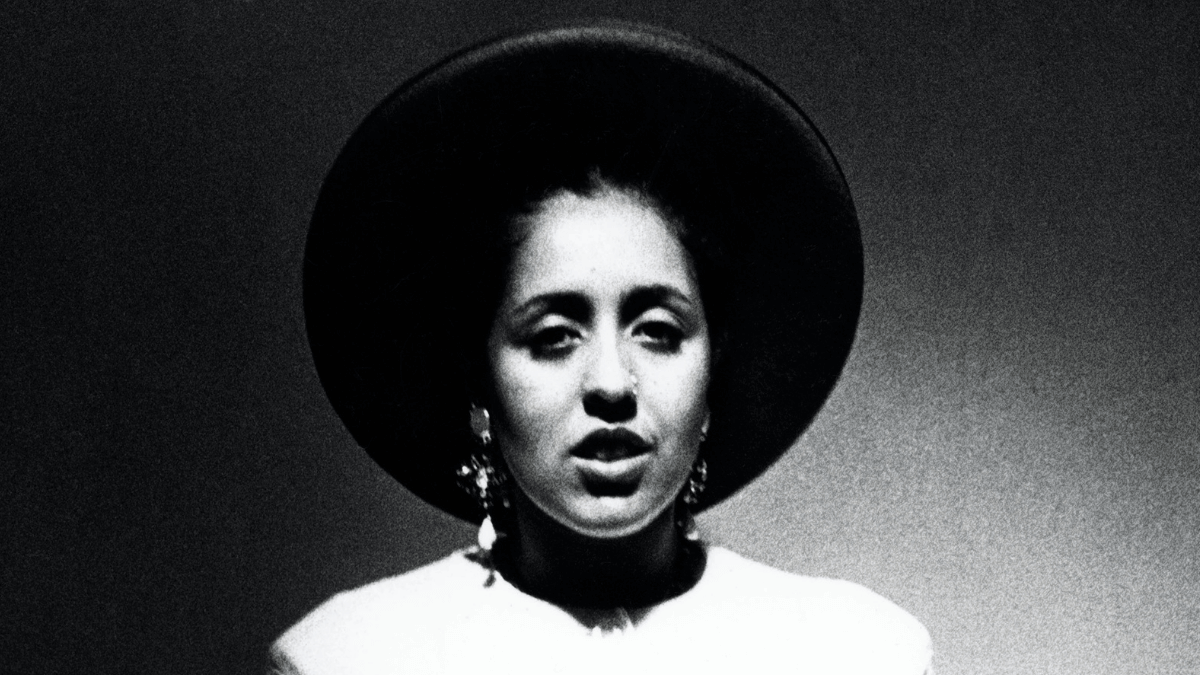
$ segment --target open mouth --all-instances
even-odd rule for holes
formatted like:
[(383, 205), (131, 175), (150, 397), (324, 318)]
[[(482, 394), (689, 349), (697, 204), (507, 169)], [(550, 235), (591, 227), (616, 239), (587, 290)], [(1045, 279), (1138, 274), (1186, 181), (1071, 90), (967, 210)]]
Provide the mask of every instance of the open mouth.
[(619, 497), (630, 496), (637, 490), (650, 463), (650, 455), (647, 451), (613, 460), (606, 460), (577, 458), (576, 462), (584, 488), (594, 497)]
[(653, 444), (631, 431), (619, 428), (598, 430), (590, 434), (571, 450), (570, 455), (576, 459), (584, 488), (592, 495), (598, 497), (624, 497), (632, 495), (637, 489), (650, 461)]
[(650, 452), (654, 445), (629, 429), (617, 428), (615, 429), (600, 429), (589, 434), (569, 452), (572, 456), (582, 459), (603, 462), (618, 462)]

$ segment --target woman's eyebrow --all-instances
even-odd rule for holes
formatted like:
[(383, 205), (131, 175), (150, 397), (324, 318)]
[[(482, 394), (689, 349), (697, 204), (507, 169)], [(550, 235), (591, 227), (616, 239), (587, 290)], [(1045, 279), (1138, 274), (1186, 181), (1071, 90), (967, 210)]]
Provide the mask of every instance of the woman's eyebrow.
[(590, 317), (592, 310), (590, 303), (581, 294), (573, 292), (553, 292), (533, 296), (520, 304), (512, 312), (512, 316), (519, 323), (549, 313), (560, 314), (576, 320), (585, 320)]
[(687, 309), (693, 308), (695, 303), (687, 294), (673, 286), (662, 284), (634, 288), (621, 299), (621, 321), (627, 321), (632, 320), (648, 309), (657, 306), (667, 305)]

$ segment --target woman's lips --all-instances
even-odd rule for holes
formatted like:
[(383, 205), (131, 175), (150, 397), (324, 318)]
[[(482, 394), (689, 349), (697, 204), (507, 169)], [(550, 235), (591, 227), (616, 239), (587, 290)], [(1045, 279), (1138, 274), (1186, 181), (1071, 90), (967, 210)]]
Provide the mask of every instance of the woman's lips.
[(635, 492), (650, 463), (651, 453), (645, 453), (610, 461), (591, 459), (575, 458), (574, 462), (579, 471), (584, 488), (592, 495), (598, 497), (616, 497), (629, 496)]
[(572, 449), (570, 453), (581, 474), (585, 488), (594, 496), (626, 496), (635, 491), (650, 461), (653, 444), (628, 429), (600, 429), (590, 434)]
[(653, 449), (653, 444), (628, 429), (617, 428), (613, 429), (599, 429), (589, 434), (570, 450), (570, 454), (577, 458), (602, 462), (616, 462), (647, 453)]
[(592, 460), (602, 462), (616, 462), (641, 455), (649, 452), (649, 448), (629, 445), (622, 443), (613, 443), (592, 448), (586, 453), (573, 455), (581, 459)]

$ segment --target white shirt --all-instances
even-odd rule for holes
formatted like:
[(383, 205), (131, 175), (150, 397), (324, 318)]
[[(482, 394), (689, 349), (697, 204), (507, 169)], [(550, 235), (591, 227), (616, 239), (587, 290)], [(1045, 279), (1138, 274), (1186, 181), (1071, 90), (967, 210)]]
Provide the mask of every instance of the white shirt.
[(292, 675), (375, 675), (465, 673), (472, 675), (571, 673), (694, 675), (705, 673), (795, 673), (853, 675), (919, 675), (930, 673), (931, 647), (928, 632), (914, 617), (882, 597), (852, 582), (788, 574), (748, 560), (728, 550), (711, 547), (702, 579), (687, 593), (648, 608), (602, 612), (566, 609), (527, 595), (462, 552), (412, 572), (387, 579), (332, 597), (285, 633), (271, 650), (277, 672)]

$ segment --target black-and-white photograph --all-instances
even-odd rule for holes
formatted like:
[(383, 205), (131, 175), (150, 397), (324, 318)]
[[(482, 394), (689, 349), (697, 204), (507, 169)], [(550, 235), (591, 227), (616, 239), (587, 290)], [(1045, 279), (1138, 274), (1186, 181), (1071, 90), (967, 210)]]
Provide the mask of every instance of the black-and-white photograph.
[(0, 674), (249, 673), (280, 675), (491, 673), (795, 673), (839, 675), (1196, 674), (1200, 666), (1200, 6), (1185, 2), (783, 2), (272, 2), (268, 1), (17, 3), (6, 11), (0, 80), (0, 311), (2, 523), (0, 545)]

